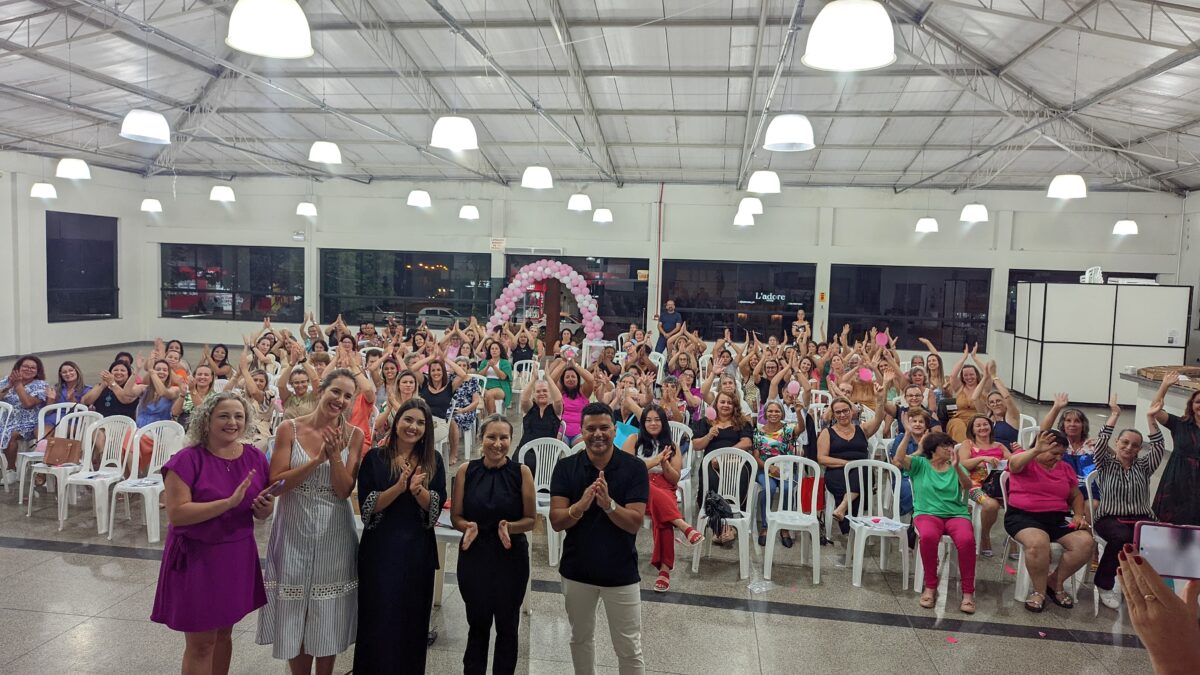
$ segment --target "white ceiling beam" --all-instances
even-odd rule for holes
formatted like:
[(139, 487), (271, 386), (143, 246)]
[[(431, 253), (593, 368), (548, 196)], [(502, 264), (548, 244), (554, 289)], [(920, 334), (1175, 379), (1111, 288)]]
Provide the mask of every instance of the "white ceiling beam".
[[(993, 118), (1005, 116), (1004, 111), (988, 110), (871, 110), (804, 111), (808, 118), (939, 118), (943, 117), (962, 118), (970, 117)], [(597, 109), (596, 114), (601, 117), (634, 117), (741, 118), (745, 113), (737, 110), (645, 108), (632, 109)], [(322, 114), (320, 109), (291, 107), (227, 106), (221, 109), (226, 114), (289, 114), (293, 115)], [(355, 115), (426, 116), (425, 110), (413, 108), (374, 108), (346, 107), (338, 110)], [(526, 116), (538, 114), (532, 110), (521, 108), (468, 108), (463, 111), (472, 115), (501, 116)], [(547, 115), (569, 117), (580, 115), (582, 111), (576, 108), (542, 108)], [(1046, 112), (1048, 118), (1053, 112)]]
[(1065, 25), (1075, 20), (1084, 13), (1099, 4), (1102, 0), (1089, 0), (1089, 2), (1075, 10), (1058, 25), (1043, 34), (1036, 40), (1002, 65), (996, 71), (996, 75), (1002, 75), (1031, 54), (1039, 49), (1065, 29)]
[[(748, 91), (745, 118), (743, 125), (743, 141), (740, 154), (737, 175), (738, 179), (735, 188), (740, 188), (746, 165), (750, 158), (751, 129), (754, 117), (756, 96), (760, 70), (759, 65), (767, 22), (769, 0), (760, 0), (760, 16), (756, 34), (755, 45), (752, 57), (753, 73)], [(778, 77), (781, 71), (776, 67), (772, 72), (772, 89), (778, 81)], [(793, 13), (791, 21), (798, 21), (799, 11)], [(785, 45), (790, 42), (790, 33), (789, 39), (785, 41)], [(755, 138), (759, 130), (755, 128)], [(803, 0), (800, 0), (799, 5), (803, 6)], [(766, 111), (764, 107), (763, 116), (765, 117)]]
[[(773, 67), (747, 68), (692, 68), (684, 67), (625, 67), (609, 69), (597, 67), (583, 70), (582, 75), (586, 78), (605, 78), (609, 77), (632, 78), (642, 77), (687, 79), (698, 78), (721, 79), (736, 78), (767, 77), (772, 75)], [(393, 73), (387, 69), (362, 67), (328, 69), (293, 67), (272, 68), (269, 64), (263, 74), (273, 77), (292, 79), (313, 79), (330, 78), (353, 79), (371, 78), (380, 79), (392, 77)], [(941, 73), (922, 66), (900, 64), (881, 69), (856, 73), (855, 78), (888, 78), (941, 77)], [(500, 78), (482, 71), (477, 67), (424, 68), (422, 74), (428, 78)], [(548, 63), (542, 68), (506, 68), (510, 76), (523, 78), (542, 77), (570, 77), (570, 70), (549, 67)], [(804, 68), (784, 72), (783, 79), (837, 79), (837, 74)], [(973, 72), (977, 69), (971, 65), (957, 68), (952, 66), (947, 68), (954, 72)]]

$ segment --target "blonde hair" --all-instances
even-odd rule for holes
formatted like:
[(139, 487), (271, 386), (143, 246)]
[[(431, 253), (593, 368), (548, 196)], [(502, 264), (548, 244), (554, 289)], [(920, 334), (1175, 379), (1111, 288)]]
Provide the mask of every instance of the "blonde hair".
[(232, 392), (222, 392), (207, 396), (192, 414), (188, 429), (187, 442), (189, 446), (200, 446), (207, 447), (208, 441), (208, 433), (212, 414), (216, 407), (222, 402), (231, 400), (236, 401), (243, 407), (246, 419), (246, 428), (248, 432), (250, 422), (253, 418), (251, 407), (245, 398)]

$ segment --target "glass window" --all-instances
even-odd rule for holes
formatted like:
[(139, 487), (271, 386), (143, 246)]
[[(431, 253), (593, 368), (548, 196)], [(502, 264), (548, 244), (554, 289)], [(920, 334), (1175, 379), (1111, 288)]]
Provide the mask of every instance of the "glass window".
[[(1040, 270), (1026, 269), (1011, 269), (1008, 276), (1005, 325), (1004, 330), (1010, 332), (1015, 332), (1017, 301), (1017, 284), (1021, 282), (1042, 283), (1078, 283), (1083, 271)], [(1104, 272), (1105, 279), (1112, 277), (1152, 279), (1156, 279), (1157, 275), (1153, 273), (1112, 273)]]
[[(590, 294), (597, 299), (598, 313), (604, 324), (604, 338), (612, 340), (619, 334), (626, 331), (632, 323), (645, 326), (649, 271), (649, 259), (599, 257), (559, 256), (553, 259), (567, 264), (588, 280)], [(544, 283), (532, 284), (514, 315), (519, 318), (539, 322), (543, 319)], [(573, 296), (569, 291), (562, 295), (561, 313), (566, 316), (561, 320), (564, 327), (577, 331), (581, 317)], [(506, 283), (524, 266), (542, 259), (539, 255), (506, 255)]]
[(703, 339), (714, 340), (722, 337), (726, 329), (730, 329), (733, 339), (742, 341), (748, 331), (756, 332), (764, 340), (771, 335), (782, 337), (789, 331), (797, 310), (804, 309), (811, 319), (814, 296), (816, 265), (811, 263), (772, 263), (663, 260), (662, 303), (669, 299), (674, 299), (678, 310), (692, 331), (699, 330)]
[(61, 322), (116, 318), (118, 314), (117, 259), (117, 219), (109, 217), (46, 211), (47, 309), (49, 322)]
[(304, 296), (304, 251), (300, 248), (231, 246), (180, 244), (162, 244), (162, 317), (201, 318), (254, 321), (268, 317), (287, 322), (299, 322), (303, 319)]
[(456, 318), (467, 319), (473, 315), (484, 320), (491, 305), (490, 256), (485, 253), (447, 253), (334, 249), (321, 249), (320, 254), (321, 296), (321, 321), (325, 324), (333, 322), (339, 314), (350, 325), (369, 320), (377, 323), (393, 315), (406, 326), (412, 326), (424, 318), (431, 329), (448, 328)]
[(986, 345), (991, 269), (842, 265), (832, 265), (831, 273), (828, 334), (839, 333), (844, 325), (849, 324), (851, 340), (861, 336), (873, 326), (881, 330), (890, 328), (899, 349), (923, 349), (917, 338), (927, 338), (940, 349), (950, 352), (961, 350), (962, 345), (978, 343), (980, 351), (986, 351)]

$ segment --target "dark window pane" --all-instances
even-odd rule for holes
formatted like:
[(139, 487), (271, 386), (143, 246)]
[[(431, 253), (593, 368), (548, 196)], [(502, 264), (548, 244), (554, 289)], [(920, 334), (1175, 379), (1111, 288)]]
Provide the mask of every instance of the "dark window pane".
[(303, 316), (303, 272), (304, 250), (299, 248), (163, 244), (161, 250), (163, 270), (162, 315), (185, 318), (209, 318), (253, 321), (268, 317), (287, 322), (299, 322)]
[(117, 218), (46, 211), (47, 299), (48, 321), (59, 322), (114, 318), (118, 315), (118, 300), (116, 251), (117, 243)]
[[(393, 315), (406, 326), (414, 325), (422, 309), (446, 309), (461, 317), (485, 317), (490, 305), (490, 256), (486, 254), (322, 249), (320, 255), (321, 299), (321, 322), (330, 324), (340, 315), (350, 324), (369, 320), (378, 322)], [(439, 329), (446, 327), (431, 321), (430, 326)]]
[(762, 340), (772, 335), (782, 337), (789, 330), (797, 311), (803, 309), (811, 315), (814, 296), (816, 265), (809, 263), (772, 263), (663, 260), (662, 301), (674, 299), (678, 310), (687, 322), (689, 330), (699, 330), (705, 340), (719, 339), (727, 328), (735, 340), (743, 340), (748, 331), (757, 332)]

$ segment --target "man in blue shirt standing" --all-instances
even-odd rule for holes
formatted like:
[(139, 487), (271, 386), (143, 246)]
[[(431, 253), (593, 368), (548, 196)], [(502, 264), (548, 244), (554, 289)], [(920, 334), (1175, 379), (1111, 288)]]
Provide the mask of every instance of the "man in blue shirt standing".
[(674, 300), (668, 299), (665, 304), (665, 310), (658, 318), (658, 340), (656, 346), (655, 351), (661, 353), (665, 351), (668, 339), (675, 336), (682, 329), (683, 319), (681, 315), (676, 310), (676, 306)]

